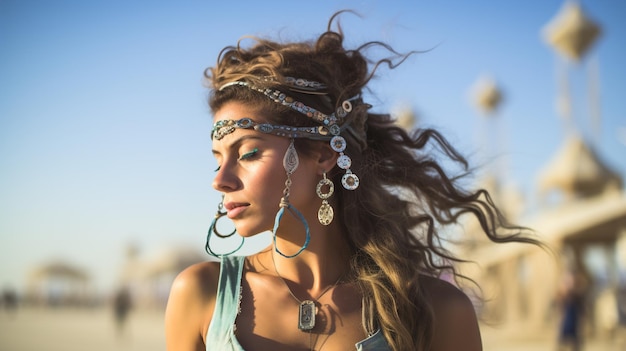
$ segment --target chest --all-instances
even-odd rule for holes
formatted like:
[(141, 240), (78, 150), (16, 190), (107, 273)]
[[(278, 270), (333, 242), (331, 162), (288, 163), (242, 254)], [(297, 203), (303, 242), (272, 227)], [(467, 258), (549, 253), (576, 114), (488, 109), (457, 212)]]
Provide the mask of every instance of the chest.
[(274, 279), (268, 279), (250, 274), (246, 274), (242, 282), (239, 313), (236, 319), (236, 335), (239, 342), (246, 350), (262, 351), (267, 350), (277, 351), (288, 350), (315, 350), (319, 351), (354, 350), (355, 344), (366, 337), (362, 324), (361, 303), (361, 295), (355, 287), (350, 285), (341, 285), (328, 290), (318, 301), (313, 301), (315, 305), (314, 311), (315, 325), (311, 331), (304, 331), (297, 328), (300, 316), (300, 303), (305, 297), (294, 298), (283, 283)]

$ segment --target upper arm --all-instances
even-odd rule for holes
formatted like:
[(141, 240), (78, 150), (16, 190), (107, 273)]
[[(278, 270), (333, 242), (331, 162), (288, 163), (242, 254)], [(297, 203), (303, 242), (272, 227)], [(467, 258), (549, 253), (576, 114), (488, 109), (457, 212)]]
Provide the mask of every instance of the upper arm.
[(219, 264), (212, 262), (206, 262), (191, 266), (180, 273), (175, 279), (172, 285), (165, 314), (165, 325), (166, 347), (167, 351), (205, 351), (205, 345), (204, 338), (213, 313), (219, 274)]
[(456, 350), (475, 351), (482, 351), (482, 344), (478, 322), (472, 301), (462, 291), (447, 282), (434, 278), (428, 278), (429, 282), (425, 284), (426, 288), (426, 294), (430, 301), (434, 313), (432, 346), (430, 350), (435, 351), (452, 351)]

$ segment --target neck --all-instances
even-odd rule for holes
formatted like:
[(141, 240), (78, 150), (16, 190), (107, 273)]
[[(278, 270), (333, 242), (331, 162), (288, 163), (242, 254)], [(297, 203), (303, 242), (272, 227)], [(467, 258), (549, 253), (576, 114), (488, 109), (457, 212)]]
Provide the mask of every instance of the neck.
[[(310, 297), (314, 298), (320, 295), (325, 289), (334, 284), (340, 279), (344, 279), (349, 271), (350, 259), (350, 250), (338, 223), (332, 223), (328, 226), (323, 226), (316, 222), (311, 227), (311, 240), (309, 246), (299, 256), (292, 258), (286, 258), (276, 253), (272, 246), (266, 252), (266, 259), (272, 260), (267, 267), (286, 282), (297, 296), (302, 299)], [(296, 252), (300, 245), (290, 238), (281, 237), (280, 232), (276, 242), (282, 252)]]

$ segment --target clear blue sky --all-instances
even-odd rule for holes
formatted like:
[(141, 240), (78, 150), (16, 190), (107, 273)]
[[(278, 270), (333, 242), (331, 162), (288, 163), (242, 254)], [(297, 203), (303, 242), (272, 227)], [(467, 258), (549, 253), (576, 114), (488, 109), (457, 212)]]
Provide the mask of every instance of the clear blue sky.
[[(346, 15), (341, 20), (353, 47), (367, 40), (384, 40), (400, 51), (433, 49), (427, 53), (414, 56), (393, 72), (383, 70), (371, 85), (377, 97), (370, 99), (375, 111), (385, 111), (406, 102), (419, 113), (422, 124), (439, 128), (465, 153), (473, 156), (479, 153), (476, 137), (482, 122), (467, 95), (480, 75), (489, 73), (501, 84), (506, 96), (498, 116), (504, 135), (510, 177), (527, 192), (532, 192), (537, 172), (545, 165), (563, 140), (562, 124), (555, 112), (557, 55), (541, 38), (541, 30), (562, 6), (563, 0), (515, 1), (305, 1), (158, 1), (0, 0), (0, 258), (0, 285), (20, 286), (30, 266), (60, 257), (88, 268), (99, 287), (110, 285), (120, 267), (125, 244), (135, 242), (148, 254), (173, 245), (196, 245), (200, 251), (219, 196), (210, 188), (215, 163), (210, 154), (210, 115), (205, 101), (208, 91), (202, 86), (203, 70), (214, 63), (221, 48), (248, 34), (298, 40), (312, 38), (324, 30), (328, 18), (334, 11), (346, 8), (357, 9), (364, 18)], [(590, 53), (600, 62), (602, 141), (596, 146), (605, 161), (623, 176), (626, 172), (626, 131), (626, 64), (626, 3), (618, 0), (592, 1), (581, 1), (589, 16), (603, 26), (604, 34)], [(587, 113), (582, 102), (581, 119)]]

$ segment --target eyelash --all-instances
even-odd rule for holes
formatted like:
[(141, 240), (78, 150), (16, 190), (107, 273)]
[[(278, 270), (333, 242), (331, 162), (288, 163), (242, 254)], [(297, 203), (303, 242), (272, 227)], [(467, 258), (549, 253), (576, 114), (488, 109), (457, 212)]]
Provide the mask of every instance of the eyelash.
[[(240, 156), (238, 160), (246, 160), (251, 158), (255, 156), (258, 152), (259, 151), (258, 148), (254, 148), (253, 150)], [(221, 166), (219, 166), (213, 171), (218, 172), (221, 168)]]
[(239, 159), (240, 160), (245, 160), (254, 157), (258, 152), (259, 151), (258, 148), (254, 148), (253, 150), (240, 156)]

